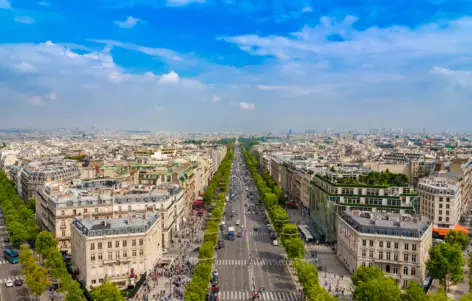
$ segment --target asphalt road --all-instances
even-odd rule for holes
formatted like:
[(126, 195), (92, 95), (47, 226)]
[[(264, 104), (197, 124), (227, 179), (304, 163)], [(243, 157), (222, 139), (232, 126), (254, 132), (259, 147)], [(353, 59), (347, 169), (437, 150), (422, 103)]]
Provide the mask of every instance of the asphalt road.
[(8, 237), (5, 224), (3, 212), (0, 211), (0, 301), (30, 301), (32, 300), (29, 294), (29, 292), (25, 285), (18, 287), (6, 287), (5, 284), (6, 280), (11, 279), (23, 278), (21, 274), (20, 275), (21, 265), (19, 264), (11, 264), (4, 259), (3, 254), (4, 249), (12, 248), (9, 243), (5, 243), (4, 240)]
[[(227, 204), (225, 209), (226, 215), (225, 233), (229, 226), (234, 226), (237, 232), (244, 232), (243, 236), (232, 241), (227, 240), (226, 235), (222, 234), (226, 246), (217, 252), (216, 266), (220, 275), (220, 286), (223, 301), (230, 300), (249, 300), (252, 291), (265, 288), (260, 300), (282, 300), (286, 301), (297, 300), (297, 293), (284, 259), (284, 250), (282, 246), (274, 246), (270, 237), (262, 208), (256, 210), (259, 214), (251, 213), (247, 214), (249, 208), (256, 206), (257, 198), (252, 199), (247, 198), (248, 192), (258, 195), (255, 185), (244, 162), (241, 152), (236, 147), (235, 158), (232, 173), (235, 177), (230, 180), (230, 187), (233, 186), (233, 196)], [(244, 228), (235, 226), (238, 219)], [(233, 210), (237, 214), (233, 218), (229, 218)], [(244, 178), (249, 179), (248, 184), (245, 183)]]

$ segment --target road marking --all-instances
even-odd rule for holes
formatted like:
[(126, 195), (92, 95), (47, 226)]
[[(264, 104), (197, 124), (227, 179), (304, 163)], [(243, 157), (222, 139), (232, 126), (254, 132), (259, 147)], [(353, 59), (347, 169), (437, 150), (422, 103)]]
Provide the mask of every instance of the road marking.
[(9, 280), (14, 281), (18, 279), (24, 279), (24, 276), (20, 275), (21, 276), (13, 276), (8, 278), (0, 279), (0, 284), (7, 282)]
[[(294, 301), (298, 300), (298, 296), (296, 292), (290, 291), (277, 291), (273, 292), (267, 292), (261, 293), (260, 300), (286, 301)], [(244, 291), (222, 291), (221, 293), (222, 301), (245, 300), (249, 300), (252, 295), (252, 292)]]

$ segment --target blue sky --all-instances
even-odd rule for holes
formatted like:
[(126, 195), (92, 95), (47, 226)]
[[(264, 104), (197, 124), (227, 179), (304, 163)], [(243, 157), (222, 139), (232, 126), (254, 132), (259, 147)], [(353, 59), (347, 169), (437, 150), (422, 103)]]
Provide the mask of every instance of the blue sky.
[(396, 1), (366, 0), (313, 1), (305, 0), (92, 0), (70, 1), (46, 0), (0, 0), (0, 127), (70, 127), (110, 129), (144, 129), (166, 131), (278, 131), (332, 128), (342, 130), (388, 127), (436, 130), (470, 130), (472, 103), (472, 0)]

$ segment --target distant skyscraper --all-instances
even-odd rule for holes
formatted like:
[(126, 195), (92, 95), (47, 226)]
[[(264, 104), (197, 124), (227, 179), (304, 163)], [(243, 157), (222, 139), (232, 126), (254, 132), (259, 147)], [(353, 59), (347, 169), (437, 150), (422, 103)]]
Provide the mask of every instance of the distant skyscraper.
[(292, 129), (289, 129), (288, 133), (289, 135), (292, 134)]

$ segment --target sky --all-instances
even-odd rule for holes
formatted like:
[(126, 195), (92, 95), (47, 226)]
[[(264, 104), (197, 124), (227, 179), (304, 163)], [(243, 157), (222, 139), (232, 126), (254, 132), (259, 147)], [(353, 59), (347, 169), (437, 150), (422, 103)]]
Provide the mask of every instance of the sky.
[(472, 0), (417, 0), (413, 1), (355, 0), (100, 0), (0, 0), (0, 128), (54, 128), (59, 127), (87, 129), (174, 131), (250, 131), (303, 131), (307, 129), (364, 130), (375, 128), (393, 128), (461, 131), (471, 130), (472, 100)]

